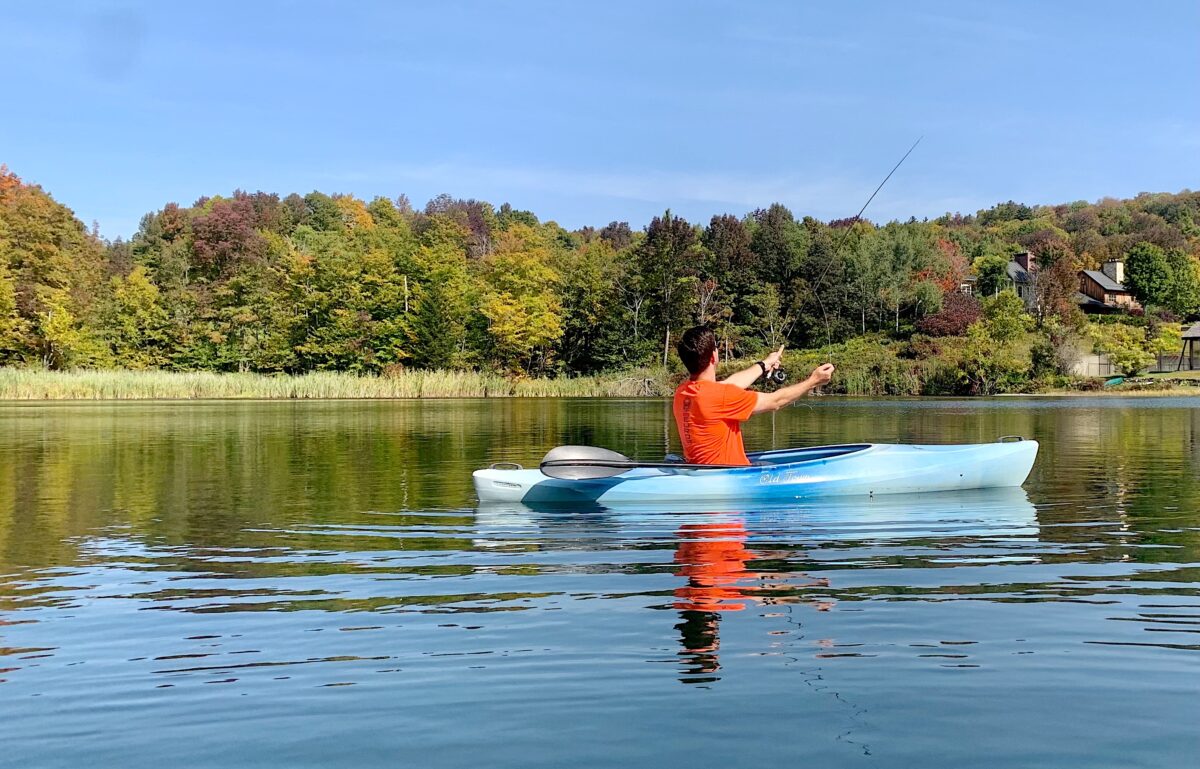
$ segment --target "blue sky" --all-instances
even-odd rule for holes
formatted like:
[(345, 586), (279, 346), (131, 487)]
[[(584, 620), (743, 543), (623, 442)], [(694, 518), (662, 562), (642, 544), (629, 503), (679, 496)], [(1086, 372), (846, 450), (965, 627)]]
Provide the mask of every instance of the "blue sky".
[(824, 219), (851, 215), (918, 135), (925, 140), (867, 211), (872, 220), (972, 211), (1005, 200), (1048, 203), (1200, 187), (1200, 5), (1189, 0), (1124, 2), (623, 2), (335, 2), (75, 3), (50, 1), (0, 4), (0, 34), (7, 50), (0, 76), (0, 160), (28, 181), (39, 183), (107, 237), (130, 236), (146, 211), (234, 190), (347, 192), (362, 197), (408, 195), (418, 206), (440, 192), (526, 208), (571, 228), (625, 219), (638, 228), (667, 207), (699, 223), (720, 212), (742, 213), (775, 201)]

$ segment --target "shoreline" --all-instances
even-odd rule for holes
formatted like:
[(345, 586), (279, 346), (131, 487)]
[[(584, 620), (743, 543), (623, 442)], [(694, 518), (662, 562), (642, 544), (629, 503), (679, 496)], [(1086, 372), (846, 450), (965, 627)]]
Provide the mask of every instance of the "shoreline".
[[(679, 375), (660, 369), (641, 369), (577, 378), (512, 379), (496, 374), (455, 371), (406, 371), (390, 376), (362, 375), (343, 372), (315, 372), (293, 375), (108, 369), (63, 371), (0, 368), (0, 403), (71, 402), (302, 401), (575, 398), (651, 400), (666, 399), (672, 392)], [(1181, 397), (1200, 396), (1200, 376), (1177, 377), (1192, 384), (1175, 384), (1173, 376), (1165, 375), (1104, 389), (1057, 389), (1040, 392), (999, 394), (992, 396), (965, 395), (831, 394), (817, 397), (883, 400), (902, 399), (1049, 398)]]

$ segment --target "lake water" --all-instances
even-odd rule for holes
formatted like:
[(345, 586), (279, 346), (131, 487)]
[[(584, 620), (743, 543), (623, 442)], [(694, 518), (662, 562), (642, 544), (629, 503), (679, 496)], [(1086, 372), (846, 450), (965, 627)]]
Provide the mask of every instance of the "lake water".
[(502, 459), (531, 464), (556, 443), (592, 443), (644, 458), (660, 458), (674, 443), (666, 407), (659, 401), (259, 402), (0, 405), (0, 764), (16, 767), (692, 767), (1181, 767), (1197, 765), (1200, 730), (1200, 398), (886, 401), (819, 399), (752, 421), (746, 432), (750, 449), (839, 442), (978, 442), (1016, 433), (1041, 440), (1041, 455), (1025, 490), (806, 504), (791, 510), (542, 513), (511, 507), (477, 508), (470, 470)]

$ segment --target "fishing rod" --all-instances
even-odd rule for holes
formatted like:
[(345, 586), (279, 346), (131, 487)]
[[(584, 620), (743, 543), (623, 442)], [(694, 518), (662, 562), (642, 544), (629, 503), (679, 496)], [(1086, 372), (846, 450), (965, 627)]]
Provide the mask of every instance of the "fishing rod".
[[(852, 230), (874, 198), (922, 140), (924, 136), (920, 136), (887, 174), (850, 222), (836, 244), (827, 263), (814, 285), (814, 295), (817, 300), (823, 316), (827, 340), (826, 351), (832, 351), (832, 338), (831, 327), (826, 309), (820, 296), (820, 285), (827, 273), (834, 259), (839, 253)], [(832, 357), (831, 352), (828, 357)]]

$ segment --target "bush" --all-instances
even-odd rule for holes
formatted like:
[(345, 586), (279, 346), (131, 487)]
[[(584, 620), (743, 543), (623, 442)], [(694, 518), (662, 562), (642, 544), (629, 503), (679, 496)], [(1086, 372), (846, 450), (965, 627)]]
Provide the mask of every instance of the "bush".
[(1104, 353), (1125, 376), (1135, 375), (1153, 364), (1158, 353), (1171, 353), (1179, 348), (1182, 332), (1176, 324), (1163, 323), (1149, 317), (1141, 323), (1112, 323), (1092, 325), (1088, 331), (1096, 352)]
[(919, 334), (912, 337), (900, 354), (903, 357), (920, 360), (937, 357), (942, 353), (944, 346), (941, 339), (937, 339)]
[(1025, 391), (1028, 387), (1030, 364), (1028, 357), (1021, 354), (1013, 342), (1004, 340), (993, 335), (990, 322), (981, 322), (973, 325), (968, 332), (968, 341), (963, 353), (962, 366), (962, 378), (973, 394), (987, 395)]
[(882, 337), (864, 337), (851, 340), (834, 348), (831, 355), (826, 356), (815, 350), (802, 351), (789, 364), (789, 368), (795, 369), (797, 377), (804, 374), (830, 358), (839, 371), (832, 382), (824, 389), (828, 392), (852, 395), (878, 396), (889, 395), (916, 395), (922, 392), (922, 384), (919, 366), (898, 356), (907, 347)]
[(1148, 350), (1146, 330), (1131, 325), (1113, 324), (1103, 329), (1094, 326), (1091, 335), (1096, 351), (1103, 354), (1126, 376), (1135, 375), (1154, 361), (1154, 355)]
[(1115, 324), (1126, 325), (1137, 327), (1145, 327), (1149, 321), (1143, 314), (1114, 314), (1112, 315), (1099, 315), (1093, 316), (1089, 319), (1092, 324), (1103, 325), (1111, 325)]

